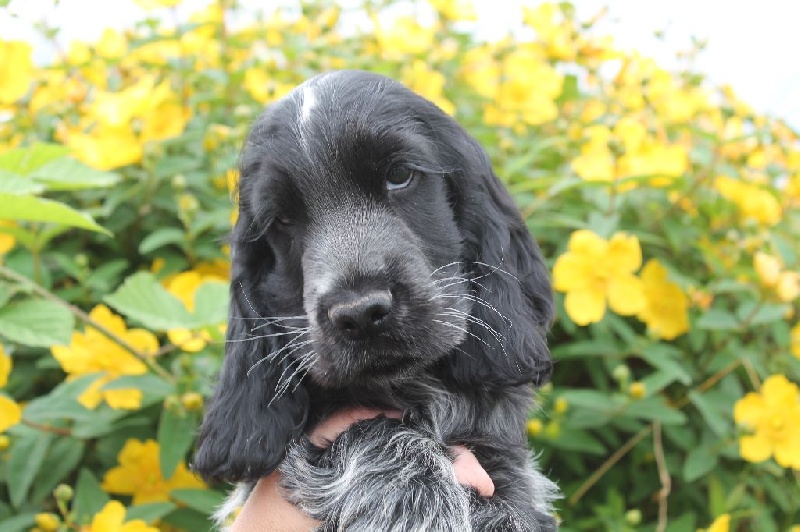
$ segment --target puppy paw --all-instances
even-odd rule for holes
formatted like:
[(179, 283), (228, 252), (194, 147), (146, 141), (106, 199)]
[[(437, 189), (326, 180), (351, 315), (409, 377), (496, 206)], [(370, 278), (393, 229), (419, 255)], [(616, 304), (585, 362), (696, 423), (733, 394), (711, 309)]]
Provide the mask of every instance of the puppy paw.
[(558, 532), (558, 521), (552, 516), (533, 509), (523, 509), (515, 508), (506, 501), (498, 498), (492, 499), (483, 498), (473, 494), (471, 501), (472, 526), (473, 530), (491, 532)]
[(468, 492), (457, 482), (445, 445), (410, 428), (395, 419), (377, 418), (358, 422), (340, 435), (328, 449), (320, 449), (305, 439), (290, 447), (286, 458), (280, 469), (283, 476), (282, 484), (288, 499), (313, 517), (324, 522), (321, 530), (360, 531), (424, 531), (462, 532), (471, 530)]

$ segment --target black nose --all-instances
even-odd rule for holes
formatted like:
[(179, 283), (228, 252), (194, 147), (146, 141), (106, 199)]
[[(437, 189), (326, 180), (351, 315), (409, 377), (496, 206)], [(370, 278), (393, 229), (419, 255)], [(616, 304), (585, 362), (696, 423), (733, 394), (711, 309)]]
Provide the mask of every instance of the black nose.
[(328, 317), (335, 328), (342, 334), (351, 339), (359, 339), (383, 331), (387, 326), (392, 313), (393, 303), (393, 298), (390, 290), (371, 290), (366, 292), (351, 292), (345, 295), (329, 308)]

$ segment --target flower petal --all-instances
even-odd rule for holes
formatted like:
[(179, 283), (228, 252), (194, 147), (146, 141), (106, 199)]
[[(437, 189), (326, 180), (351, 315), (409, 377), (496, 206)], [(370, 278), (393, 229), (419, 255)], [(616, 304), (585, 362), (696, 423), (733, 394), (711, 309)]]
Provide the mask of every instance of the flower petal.
[(565, 301), (565, 310), (572, 320), (577, 324), (583, 326), (588, 324), (598, 322), (602, 319), (606, 309), (605, 298), (603, 294), (599, 292), (590, 290), (575, 290), (568, 292)]
[(605, 255), (608, 243), (591, 230), (583, 229), (573, 232), (568, 245), (570, 252), (580, 255), (597, 256)]
[(609, 306), (618, 314), (626, 316), (635, 314), (640, 311), (645, 307), (646, 303), (644, 292), (644, 286), (641, 280), (631, 275), (616, 277), (610, 280), (608, 292)]
[(609, 264), (613, 265), (615, 272), (633, 273), (641, 266), (642, 260), (641, 248), (638, 240), (636, 236), (617, 233), (611, 239), (608, 244), (608, 248), (607, 252), (609, 260)]
[(568, 252), (558, 258), (554, 266), (553, 273), (554, 290), (565, 292), (576, 289), (580, 289), (586, 285), (587, 279), (591, 272), (587, 267), (588, 261), (584, 260), (579, 256), (570, 252)]
[(747, 394), (736, 402), (734, 408), (734, 419), (736, 423), (754, 429), (762, 419), (766, 413), (766, 406), (763, 399), (759, 394), (751, 392)]
[(103, 397), (110, 407), (116, 409), (120, 409), (133, 410), (137, 409), (141, 406), (142, 396), (141, 390), (135, 389), (116, 389), (114, 390), (106, 390), (102, 391)]
[(755, 463), (763, 462), (771, 456), (773, 450), (772, 443), (767, 437), (760, 433), (750, 436), (744, 436), (740, 438), (740, 455), (746, 460)]
[(22, 418), (22, 411), (19, 405), (13, 400), (3, 395), (0, 395), (0, 433), (1, 433), (20, 422)]

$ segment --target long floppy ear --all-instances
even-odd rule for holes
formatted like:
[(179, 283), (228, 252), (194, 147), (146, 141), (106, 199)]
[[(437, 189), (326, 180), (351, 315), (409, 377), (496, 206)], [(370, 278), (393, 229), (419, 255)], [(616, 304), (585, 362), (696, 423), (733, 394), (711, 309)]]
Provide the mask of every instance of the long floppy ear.
[[(288, 442), (301, 434), (306, 422), (309, 399), (304, 387), (281, 381), (287, 379), (291, 373), (284, 360), (261, 360), (285, 345), (277, 328), (260, 318), (251, 301), (260, 301), (257, 295), (258, 270), (264, 272), (270, 251), (263, 245), (252, 243), (233, 244), (233, 280), (225, 357), (216, 390), (208, 405), (200, 431), (193, 467), (205, 480), (236, 482), (261, 478), (275, 469), (283, 459)], [(251, 260), (260, 264), (250, 264)]]
[[(466, 384), (488, 384), (503, 385), (528, 383), (543, 384), (551, 377), (552, 363), (546, 339), (547, 332), (554, 318), (554, 304), (549, 275), (538, 246), (530, 234), (511, 197), (493, 171), (487, 154), (475, 140), (463, 132), (465, 138), (459, 149), (465, 165), (462, 172), (452, 178), (456, 215), (465, 239), (465, 266), (474, 280), (472, 287), (476, 301), (472, 314), (477, 319), (472, 321), (464, 349), (469, 356), (456, 350), (451, 361), (455, 378)], [(491, 335), (481, 322), (497, 332)]]

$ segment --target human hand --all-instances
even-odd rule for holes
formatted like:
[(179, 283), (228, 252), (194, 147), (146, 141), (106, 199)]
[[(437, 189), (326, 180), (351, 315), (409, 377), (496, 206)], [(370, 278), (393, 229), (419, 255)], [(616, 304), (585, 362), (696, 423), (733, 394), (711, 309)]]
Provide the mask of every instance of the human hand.
[[(280, 474), (277, 470), (268, 476), (260, 479), (232, 526), (231, 532), (304, 532), (312, 530), (321, 524), (284, 499), (281, 495), (279, 489)], [(338, 411), (315, 427), (309, 435), (310, 440), (317, 446), (328, 447), (335, 438), (353, 424), (362, 420), (375, 418), (381, 415), (398, 419), (403, 416), (399, 410), (386, 410), (362, 407), (355, 407)], [(491, 497), (494, 492), (493, 482), (471, 451), (462, 445), (450, 446), (456, 478), (462, 485), (476, 489), (481, 496)]]

